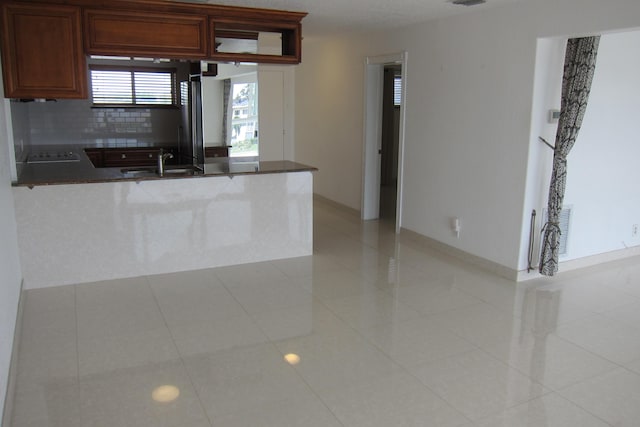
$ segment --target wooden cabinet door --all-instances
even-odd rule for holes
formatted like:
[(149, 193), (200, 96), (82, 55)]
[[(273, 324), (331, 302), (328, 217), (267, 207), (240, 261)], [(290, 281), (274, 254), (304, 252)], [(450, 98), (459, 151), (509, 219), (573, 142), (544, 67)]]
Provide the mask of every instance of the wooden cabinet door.
[(100, 149), (84, 149), (85, 152), (87, 156), (95, 168), (96, 167), (104, 167), (103, 155), (103, 151)]
[(104, 154), (104, 167), (137, 166), (151, 166), (157, 164), (157, 159), (161, 149), (105, 149)]
[(79, 7), (44, 4), (2, 3), (3, 38), (2, 43), (2, 53), (5, 97), (12, 98), (87, 98), (87, 80), (86, 61), (82, 47), (81, 15)]
[(178, 14), (108, 10), (86, 10), (85, 15), (85, 36), (87, 52), (91, 54), (104, 55), (140, 56), (172, 58), (176, 59), (183, 58), (197, 59), (206, 57), (208, 52), (207, 37), (207, 21), (206, 16), (193, 14)]
[(205, 157), (229, 157), (229, 151), (227, 146), (215, 146), (211, 147), (205, 147), (204, 149), (205, 153)]

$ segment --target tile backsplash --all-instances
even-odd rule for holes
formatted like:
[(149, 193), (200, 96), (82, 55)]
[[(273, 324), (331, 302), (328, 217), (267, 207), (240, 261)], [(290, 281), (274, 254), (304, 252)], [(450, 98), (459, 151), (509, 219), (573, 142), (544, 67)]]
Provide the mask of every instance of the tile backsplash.
[(93, 108), (89, 100), (59, 100), (44, 102), (12, 102), (12, 111), (14, 135), (16, 142), (16, 152), (18, 152), (18, 138), (21, 145), (98, 145), (130, 146), (160, 144), (176, 144), (181, 120), (180, 109), (156, 108)]
[(88, 127), (84, 129), (84, 134), (103, 134), (116, 135), (127, 134), (144, 135), (151, 134), (153, 129), (151, 121), (151, 109), (146, 109), (126, 110), (122, 108), (106, 108), (104, 109), (94, 110), (92, 119), (87, 123)]

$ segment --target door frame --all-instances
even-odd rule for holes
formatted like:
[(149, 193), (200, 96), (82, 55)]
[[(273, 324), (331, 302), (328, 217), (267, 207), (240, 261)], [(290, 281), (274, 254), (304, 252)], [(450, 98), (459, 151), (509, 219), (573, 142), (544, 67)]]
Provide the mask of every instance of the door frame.
[(379, 218), (380, 183), (381, 163), (379, 151), (381, 147), (383, 84), (384, 65), (401, 65), (402, 88), (402, 99), (400, 110), (398, 159), (398, 172), (395, 232), (399, 233), (402, 223), (403, 168), (404, 160), (407, 80), (407, 51), (390, 54), (375, 56), (370, 56), (365, 59), (364, 120), (363, 167), (361, 207), (361, 219), (368, 220)]

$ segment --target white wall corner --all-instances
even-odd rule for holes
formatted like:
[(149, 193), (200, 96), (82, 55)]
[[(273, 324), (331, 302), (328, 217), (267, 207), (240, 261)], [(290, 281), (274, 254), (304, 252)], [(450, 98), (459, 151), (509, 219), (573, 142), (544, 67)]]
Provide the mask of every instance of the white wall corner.
[(24, 305), (24, 294), (23, 290), (24, 282), (22, 279), (20, 286), (18, 305), (15, 322), (11, 355), (9, 367), (4, 405), (0, 425), (5, 426), (11, 426), (11, 422), (14, 404), (15, 400), (17, 372), (19, 355), (19, 341), (22, 334), (22, 325)]
[(492, 273), (504, 278), (515, 281), (518, 279), (518, 271), (485, 258), (477, 256), (418, 233), (414, 231), (402, 228), (400, 233), (401, 237), (405, 237), (419, 241), (428, 246), (439, 251), (473, 265), (484, 270)]

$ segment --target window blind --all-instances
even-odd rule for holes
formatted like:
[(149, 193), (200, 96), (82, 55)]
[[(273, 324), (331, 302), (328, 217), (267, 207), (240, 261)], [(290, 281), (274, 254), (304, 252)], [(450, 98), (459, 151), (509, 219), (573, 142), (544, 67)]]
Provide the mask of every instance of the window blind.
[(172, 70), (167, 71), (161, 70), (153, 71), (119, 70), (109, 70), (91, 69), (91, 77), (93, 104), (99, 105), (175, 105), (176, 94), (175, 85), (175, 74)]
[(131, 72), (121, 71), (108, 71), (92, 70), (91, 75), (93, 102), (95, 104), (133, 104), (133, 89), (131, 79)]
[(402, 102), (402, 79), (400, 76), (396, 76), (395, 78), (394, 76), (394, 106), (400, 106)]
[(134, 72), (133, 77), (136, 104), (143, 104), (172, 105), (174, 102), (172, 79), (171, 73), (161, 72)]

